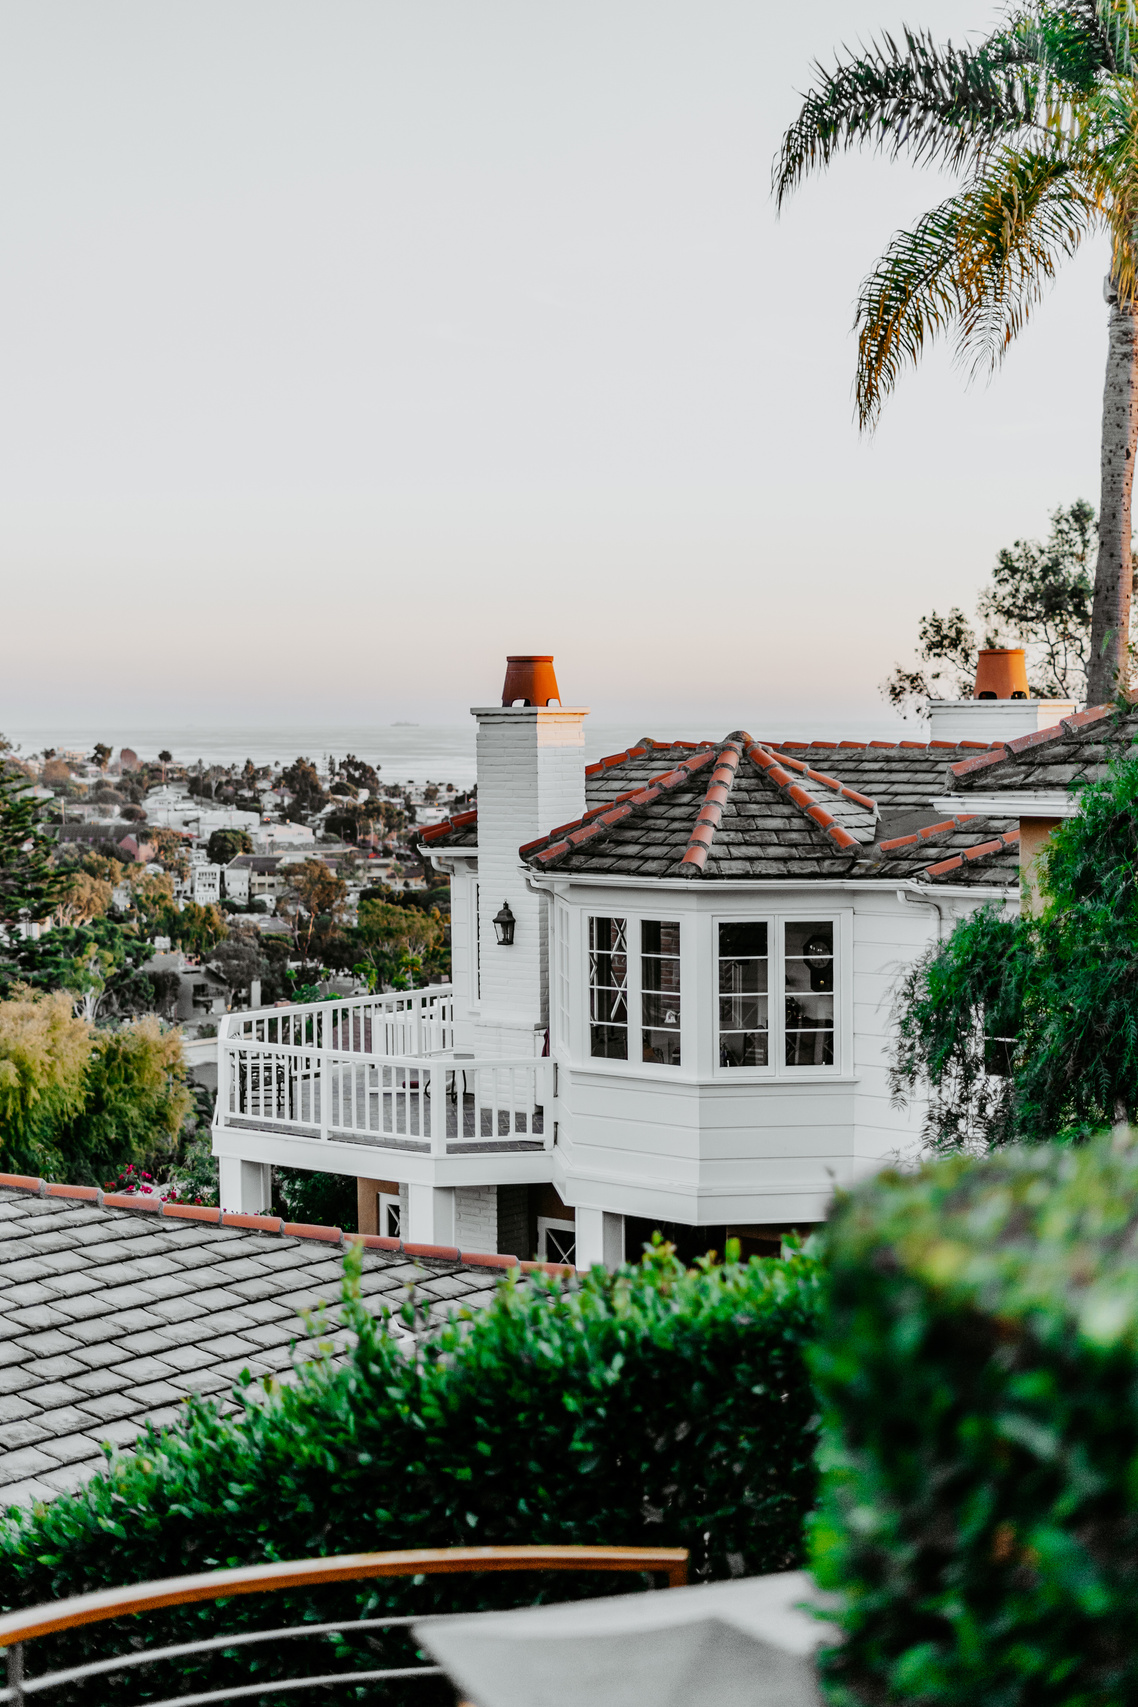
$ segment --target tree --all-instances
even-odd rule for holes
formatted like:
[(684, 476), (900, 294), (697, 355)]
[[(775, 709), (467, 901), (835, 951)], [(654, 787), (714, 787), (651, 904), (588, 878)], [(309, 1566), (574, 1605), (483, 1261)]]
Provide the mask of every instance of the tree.
[(207, 855), (210, 862), (222, 865), (227, 865), (240, 854), (252, 854), (253, 844), (248, 832), (240, 828), (220, 828), (212, 831), (207, 844)]
[[(984, 626), (983, 646), (1024, 646), (1031, 692), (1038, 697), (1082, 700), (1086, 697), (1093, 592), (1090, 570), (1097, 533), (1093, 508), (1083, 499), (1053, 513), (1048, 541), (1020, 540), (999, 551), (989, 585), (979, 594), (977, 617)], [(919, 621), (916, 668), (897, 666), (881, 688), (885, 697), (898, 708), (910, 707), (924, 716), (928, 697), (972, 697), (979, 643), (975, 629), (961, 609), (953, 605), (945, 617), (934, 611)]]
[(225, 941), (212, 954), (210, 964), (233, 990), (248, 990), (253, 980), (263, 979), (269, 970), (269, 963), (262, 951), (259, 933), (255, 930), (232, 929)]
[[(135, 1012), (138, 992), (129, 993), (138, 968), (153, 955), (151, 947), (138, 933), (105, 916), (96, 916), (80, 923), (55, 925), (39, 937), (9, 941), (0, 966), (0, 997), (10, 996), (17, 987), (25, 985), (38, 990), (66, 992), (76, 1011), (90, 1021), (117, 1011)], [(120, 1009), (120, 996), (127, 997)]]
[(365, 788), (371, 793), (377, 793), (380, 786), (378, 772), (378, 768), (352, 754), (348, 754), (339, 768), (339, 772), (350, 787), (357, 791)]
[(161, 767), (161, 777), (162, 785), (165, 786), (166, 778), (166, 766), (173, 762), (173, 755), (169, 750), (163, 749), (158, 753), (158, 760)]
[(315, 814), (323, 807), (327, 799), (320, 782), (316, 766), (310, 759), (299, 757), (282, 772), (281, 784), (294, 796), (289, 815), (299, 820)]
[[(14, 925), (24, 914), (34, 921), (46, 919), (65, 887), (65, 876), (54, 868), (51, 859), (49, 833), (42, 822), (39, 802), (27, 795), (27, 779), (10, 765), (0, 753), (0, 938), (5, 934), (3, 927)], [(0, 961), (6, 955), (0, 941)]]
[(278, 901), (276, 912), (290, 923), (298, 954), (307, 962), (311, 957), (314, 936), (329, 934), (341, 924), (346, 910), (347, 885), (339, 875), (321, 860), (310, 858), (297, 865), (281, 869), (289, 884), (285, 893)]
[(168, 936), (173, 946), (191, 954), (208, 957), (230, 934), (224, 915), (216, 905), (202, 906), (189, 900), (181, 909), (172, 907), (153, 921), (162, 927), (160, 934)]
[(1082, 790), (1078, 815), (1059, 824), (1035, 869), (1043, 908), (1037, 915), (1009, 918), (986, 908), (962, 922), (904, 978), (897, 1000), (898, 1033), (892, 1068), (895, 1093), (902, 1098), (928, 1091), (926, 1138), (932, 1149), (985, 1150), (1013, 1140), (1079, 1139), (1098, 1127), (1138, 1116), (1138, 760), (1133, 755), (1116, 763), (1106, 778)]
[(90, 762), (95, 765), (101, 771), (105, 771), (113, 753), (113, 749), (105, 743), (97, 742), (90, 757)]
[(399, 906), (373, 896), (364, 895), (359, 903), (357, 927), (351, 935), (359, 956), (355, 968), (366, 977), (369, 971), (375, 975), (372, 981), (398, 988), (407, 987), (423, 974), (449, 971), (449, 931), (447, 923), (437, 911), (429, 913)]
[(156, 860), (167, 869), (183, 877), (188, 876), (189, 866), (188, 851), (192, 838), (169, 827), (158, 826), (147, 829), (146, 840), (154, 850)]
[(1127, 684), (1132, 571), (1131, 508), (1135, 450), (1138, 446), (1138, 247), (1135, 236), (1138, 207), (1138, 39), (1131, 0), (1069, 0), (1067, 5), (1035, 2), (1007, 13), (1004, 27), (977, 46), (938, 48), (930, 35), (905, 29), (900, 44), (888, 36), (820, 75), (786, 136), (773, 174), (779, 206), (805, 176), (852, 147), (863, 146), (966, 174), (962, 187), (893, 240), (861, 288), (856, 311), (858, 338), (857, 407), (860, 426), (870, 428), (901, 373), (938, 334), (954, 331), (959, 355), (976, 366), (995, 366), (1034, 310), (1060, 264), (1093, 232), (1105, 229), (1112, 246), (1107, 282), (1108, 350), (1101, 434), (1101, 493), (1088, 674), (1088, 697), (1102, 703)]

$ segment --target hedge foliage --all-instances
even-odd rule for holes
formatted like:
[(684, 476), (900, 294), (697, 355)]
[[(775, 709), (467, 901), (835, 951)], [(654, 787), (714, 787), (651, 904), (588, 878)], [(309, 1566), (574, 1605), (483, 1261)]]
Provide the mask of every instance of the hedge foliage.
[(988, 1707), (1120, 1707), (1138, 1695), (1138, 1147), (1108, 1136), (1081, 1146), (1010, 1148), (981, 1161), (947, 1158), (908, 1178), (883, 1174), (841, 1204), (828, 1233), (831, 1307), (812, 1362), (824, 1405), (822, 1506), (812, 1533), (816, 1568), (823, 1583), (847, 1596), (847, 1644), (831, 1663), (832, 1698), (839, 1703), (980, 1703)]
[[(252, 1562), (382, 1548), (537, 1542), (687, 1545), (699, 1578), (783, 1570), (801, 1562), (803, 1521), (815, 1498), (816, 1404), (803, 1357), (819, 1308), (820, 1268), (809, 1252), (685, 1270), (663, 1246), (637, 1266), (566, 1283), (547, 1277), (506, 1278), (489, 1306), (428, 1335), (411, 1356), (359, 1302), (357, 1257), (349, 1257), (340, 1315), (355, 1341), (344, 1363), (324, 1357), (299, 1370), (295, 1385), (246, 1385), (239, 1414), (222, 1415), (210, 1402), (191, 1402), (179, 1427), (148, 1436), (82, 1489), (22, 1515), (11, 1512), (0, 1534), (0, 1600), (7, 1610), (115, 1584)], [(250, 1597), (228, 1603), (225, 1627), (274, 1627), (295, 1619), (451, 1609), (614, 1591), (613, 1579), (490, 1578), (367, 1585), (318, 1596)], [(333, 1668), (320, 1642), (183, 1663), (197, 1690), (248, 1682), (254, 1662), (271, 1678), (306, 1659), (316, 1671)], [(149, 1642), (219, 1627), (209, 1607), (150, 1616), (142, 1627)], [(51, 1661), (66, 1663), (107, 1651), (108, 1630), (91, 1627), (52, 1642)], [(172, 1683), (165, 1667), (150, 1683), (137, 1671), (116, 1682), (116, 1701), (157, 1699)], [(357, 1644), (357, 1664), (407, 1663), (391, 1640), (381, 1660)], [(420, 1682), (413, 1686), (417, 1707), (431, 1698)], [(117, 1637), (138, 1640), (137, 1620)], [(77, 1686), (69, 1699), (95, 1705)]]

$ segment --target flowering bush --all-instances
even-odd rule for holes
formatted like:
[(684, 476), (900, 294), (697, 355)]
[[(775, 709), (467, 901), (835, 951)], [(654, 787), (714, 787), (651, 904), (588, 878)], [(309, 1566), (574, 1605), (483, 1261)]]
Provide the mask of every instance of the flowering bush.
[(109, 1194), (157, 1196), (163, 1202), (202, 1204), (205, 1200), (200, 1194), (196, 1195), (187, 1190), (185, 1183), (173, 1182), (161, 1183), (149, 1172), (128, 1163), (115, 1179), (104, 1183), (103, 1190)]

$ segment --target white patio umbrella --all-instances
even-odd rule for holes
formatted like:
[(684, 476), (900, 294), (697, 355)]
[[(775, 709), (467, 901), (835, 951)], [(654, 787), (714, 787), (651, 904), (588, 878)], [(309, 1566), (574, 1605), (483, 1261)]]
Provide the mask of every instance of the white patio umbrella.
[(813, 1660), (818, 1648), (838, 1641), (838, 1631), (802, 1606), (820, 1607), (820, 1598), (806, 1574), (797, 1572), (698, 1586), (493, 1613), (425, 1619), (413, 1626), (416, 1637), (475, 1707), (639, 1707), (698, 1707), (702, 1703), (729, 1703), (731, 1707), (821, 1707)]

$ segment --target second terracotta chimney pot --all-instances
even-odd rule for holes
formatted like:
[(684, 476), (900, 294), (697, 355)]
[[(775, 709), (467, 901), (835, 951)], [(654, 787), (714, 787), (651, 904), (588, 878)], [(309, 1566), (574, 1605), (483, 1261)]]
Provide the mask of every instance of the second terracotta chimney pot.
[(1024, 648), (988, 648), (979, 651), (974, 694), (975, 699), (1026, 699), (1030, 697), (1026, 669)]
[(528, 706), (545, 706), (553, 702), (560, 704), (560, 695), (553, 666), (553, 655), (508, 655), (507, 668), (502, 694), (502, 705), (508, 707), (519, 701)]

